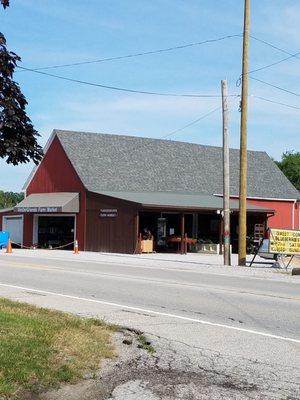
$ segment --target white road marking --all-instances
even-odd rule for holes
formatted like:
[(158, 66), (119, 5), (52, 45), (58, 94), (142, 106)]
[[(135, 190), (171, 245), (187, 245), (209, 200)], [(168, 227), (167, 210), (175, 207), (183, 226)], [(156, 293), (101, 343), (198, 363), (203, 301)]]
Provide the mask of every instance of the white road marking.
[(147, 313), (155, 315), (178, 319), (196, 323), (224, 328), (247, 333), (253, 334), (266, 337), (300, 344), (300, 340), (292, 338), (281, 336), (276, 335), (254, 330), (236, 327), (224, 324), (216, 323), (204, 320), (187, 317), (175, 314), (160, 312), (152, 310), (115, 303), (101, 300), (92, 299), (76, 296), (36, 289), (19, 286), (0, 283), (0, 286), (33, 292), (50, 295), (77, 300), (78, 300), (110, 306)]

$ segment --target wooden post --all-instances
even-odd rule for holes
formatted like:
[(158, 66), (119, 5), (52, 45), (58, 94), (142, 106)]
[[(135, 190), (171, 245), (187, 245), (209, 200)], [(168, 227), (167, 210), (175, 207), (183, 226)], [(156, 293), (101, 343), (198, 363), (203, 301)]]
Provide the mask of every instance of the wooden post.
[(194, 239), (198, 239), (198, 214), (194, 213), (193, 214), (192, 218), (193, 218), (192, 223), (193, 225), (192, 224), (193, 237)]
[(184, 236), (184, 254), (187, 254), (188, 247), (187, 240), (187, 233), (185, 233)]
[(228, 110), (228, 102), (227, 95), (228, 97), (227, 80), (221, 80), (222, 96), (223, 122), (223, 213), (224, 225), (223, 229), (224, 251), (224, 265), (231, 266), (230, 247), (230, 186), (229, 156), (229, 142), (228, 135), (229, 137)]
[(184, 214), (181, 214), (181, 254), (184, 254), (184, 242), (185, 226), (185, 218)]
[(219, 250), (219, 254), (222, 255), (223, 253), (223, 237), (224, 223), (223, 219), (222, 214), (220, 214), (220, 218), (219, 233), (219, 246), (220, 244)]
[(142, 254), (142, 235), (141, 232), (138, 236), (138, 240), (137, 242), (138, 244), (137, 243), (138, 249), (138, 253), (141, 254)]
[(139, 217), (139, 213), (138, 211), (135, 217), (135, 252), (141, 253), (141, 236), (139, 231), (140, 229), (139, 225), (140, 225)]
[(248, 83), (249, 61), (249, 41), (250, 19), (250, 0), (245, 0), (244, 7), (244, 22), (243, 45), (242, 79), (241, 115), (240, 138), (240, 172), (239, 195), (239, 213), (238, 242), (239, 251), (238, 264), (242, 266), (246, 265), (246, 243), (247, 221), (247, 211), (246, 207), (247, 189), (247, 125), (248, 103)]

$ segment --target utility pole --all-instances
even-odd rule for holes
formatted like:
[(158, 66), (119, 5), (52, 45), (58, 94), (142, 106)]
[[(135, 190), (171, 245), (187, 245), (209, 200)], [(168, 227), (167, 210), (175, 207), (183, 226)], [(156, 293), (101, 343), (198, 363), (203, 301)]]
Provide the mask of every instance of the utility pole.
[(240, 172), (239, 195), (239, 215), (238, 238), (238, 247), (239, 253), (238, 262), (240, 266), (246, 265), (246, 244), (247, 222), (247, 211), (246, 207), (247, 189), (247, 125), (248, 103), (248, 83), (249, 61), (249, 41), (250, 19), (250, 0), (245, 0), (244, 5), (244, 22), (243, 45), (242, 79), (241, 113), (240, 140)]
[(228, 101), (228, 95), (227, 80), (221, 80), (222, 98), (222, 104), (223, 126), (223, 217), (224, 221), (223, 226), (224, 250), (224, 265), (228, 266), (231, 265), (230, 246), (230, 187), (229, 160), (229, 142), (228, 138), (229, 134)]

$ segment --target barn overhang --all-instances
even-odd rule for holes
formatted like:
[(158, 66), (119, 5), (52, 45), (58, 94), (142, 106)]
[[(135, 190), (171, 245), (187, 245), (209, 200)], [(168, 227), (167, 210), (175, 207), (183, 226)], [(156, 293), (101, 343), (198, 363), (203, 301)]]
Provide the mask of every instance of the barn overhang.
[(79, 193), (67, 192), (58, 192), (56, 193), (37, 193), (29, 195), (14, 207), (14, 212), (25, 213), (79, 213)]
[[(136, 203), (143, 209), (164, 210), (179, 210), (183, 212), (191, 211), (198, 212), (203, 212), (207, 211), (214, 212), (221, 212), (223, 208), (223, 198), (221, 197), (199, 193), (192, 193), (188, 192), (184, 193), (180, 192), (112, 192), (106, 191), (100, 192), (97, 193), (103, 195), (110, 197), (129, 202)], [(247, 212), (251, 213), (274, 214), (274, 209), (257, 206), (247, 202)], [(239, 212), (239, 201), (235, 199), (230, 199), (230, 208), (232, 212)]]

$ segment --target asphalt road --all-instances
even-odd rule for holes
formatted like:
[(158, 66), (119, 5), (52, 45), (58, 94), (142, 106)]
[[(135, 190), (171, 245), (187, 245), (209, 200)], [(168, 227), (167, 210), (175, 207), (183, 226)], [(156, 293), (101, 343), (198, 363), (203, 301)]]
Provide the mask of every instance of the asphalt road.
[[(38, 256), (34, 258), (14, 255), (10, 257), (2, 254), (0, 258), (0, 294), (4, 296), (80, 314), (102, 317), (109, 321), (143, 330), (163, 349), (162, 340), (182, 357), (189, 353), (194, 356), (198, 352), (197, 362), (203, 357), (210, 358), (218, 354), (218, 362), (214, 368), (218, 374), (218, 367), (237, 378), (241, 373), (246, 380), (253, 380), (256, 375), (261, 382), (261, 393), (265, 390), (263, 382), (268, 371), (279, 375), (273, 386), (282, 399), (294, 396), (298, 389), (300, 357), (300, 280), (297, 276), (287, 280), (285, 276), (273, 279), (272, 274), (253, 276), (235, 274), (233, 270), (220, 273), (195, 265), (186, 269), (183, 263), (174, 263), (167, 269), (162, 261), (150, 262), (142, 260), (122, 263), (119, 257), (107, 259), (104, 254), (96, 261), (83, 260), (74, 262), (70, 259), (55, 259)], [(272, 384), (268, 390), (274, 394)], [(256, 398), (278, 398), (276, 397), (252, 397)], [(278, 384), (283, 392), (278, 391)]]

